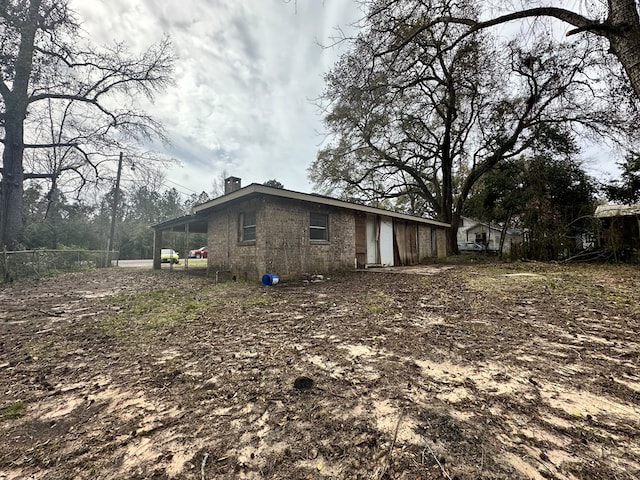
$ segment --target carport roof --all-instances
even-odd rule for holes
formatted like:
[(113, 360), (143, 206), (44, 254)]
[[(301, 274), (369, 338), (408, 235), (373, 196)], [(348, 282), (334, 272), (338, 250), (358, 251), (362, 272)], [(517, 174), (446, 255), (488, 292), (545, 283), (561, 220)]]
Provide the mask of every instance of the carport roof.
[(152, 226), (156, 231), (176, 231), (183, 232), (186, 230), (186, 226), (188, 225), (190, 233), (207, 233), (207, 228), (208, 222), (206, 214), (200, 214), (196, 213), (192, 215), (188, 215), (165, 221)]

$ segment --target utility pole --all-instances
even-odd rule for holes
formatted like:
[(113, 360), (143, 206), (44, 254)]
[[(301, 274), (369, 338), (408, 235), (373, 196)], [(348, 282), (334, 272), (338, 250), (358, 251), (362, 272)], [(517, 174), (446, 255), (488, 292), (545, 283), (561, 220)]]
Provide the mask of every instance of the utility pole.
[(124, 153), (120, 152), (116, 180), (115, 189), (113, 197), (112, 210), (112, 215), (110, 228), (110, 232), (108, 240), (107, 249), (107, 253), (106, 257), (107, 259), (106, 266), (109, 267), (111, 266), (111, 250), (114, 244), (115, 230), (117, 215), (117, 209), (119, 201), (119, 194), (121, 174), (122, 170), (123, 154)]

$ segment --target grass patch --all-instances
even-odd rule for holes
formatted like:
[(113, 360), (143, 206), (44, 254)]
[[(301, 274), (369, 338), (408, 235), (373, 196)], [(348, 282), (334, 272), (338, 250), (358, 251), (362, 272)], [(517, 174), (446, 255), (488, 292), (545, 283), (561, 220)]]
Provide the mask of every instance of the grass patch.
[(100, 321), (99, 325), (105, 332), (119, 336), (127, 336), (133, 333), (157, 332), (163, 332), (182, 323), (189, 322), (201, 316), (210, 303), (198, 298), (193, 294), (185, 292), (179, 289), (159, 289), (139, 293), (134, 295), (121, 295), (108, 300), (109, 305), (121, 308), (116, 314)]
[(268, 295), (262, 294), (261, 295), (248, 297), (242, 302), (244, 305), (249, 307), (254, 306), (262, 306), (272, 304), (272, 299)]
[(163, 335), (180, 326), (216, 315), (220, 308), (226, 310), (229, 306), (261, 307), (273, 304), (273, 297), (262, 291), (258, 294), (254, 288), (249, 288), (242, 282), (212, 284), (202, 281), (195, 281), (186, 288), (170, 287), (117, 295), (103, 300), (111, 314), (98, 321), (97, 326), (105, 333), (122, 339), (134, 336), (137, 342), (149, 336)]
[(633, 266), (608, 264), (567, 264), (532, 262), (516, 262), (500, 264), (469, 266), (469, 274), (465, 276), (465, 285), (470, 291), (487, 292), (499, 298), (510, 298), (514, 292), (525, 292), (529, 295), (536, 295), (544, 292), (572, 300), (581, 298), (601, 301), (605, 304), (613, 304), (621, 306), (631, 314), (640, 314), (637, 291), (638, 285), (636, 278), (637, 271)]
[(25, 351), (31, 356), (34, 361), (45, 362), (49, 362), (61, 352), (67, 351), (66, 350), (67, 345), (62, 341), (58, 342), (50, 339), (40, 339), (36, 338), (28, 341), (23, 348), (23, 351)]
[[(190, 258), (189, 257), (188, 262), (189, 267), (206, 267), (207, 265), (208, 260), (206, 259), (200, 259)], [(184, 259), (180, 259), (180, 264), (184, 265), (184, 263), (188, 260)]]
[(389, 310), (392, 300), (388, 295), (383, 292), (378, 291), (373, 294), (366, 297), (365, 309), (368, 314), (380, 314), (384, 313)]
[(1, 409), (0, 412), (0, 418), (5, 419), (15, 419), (21, 417), (25, 414), (26, 408), (26, 404), (21, 401), (16, 401)]

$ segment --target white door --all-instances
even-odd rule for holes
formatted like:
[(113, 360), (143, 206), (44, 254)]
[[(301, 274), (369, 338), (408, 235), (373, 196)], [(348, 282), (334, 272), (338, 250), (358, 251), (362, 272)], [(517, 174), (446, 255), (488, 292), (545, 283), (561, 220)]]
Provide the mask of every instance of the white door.
[(379, 245), (380, 251), (380, 264), (387, 266), (394, 266), (393, 243), (393, 223), (391, 219), (381, 218), (380, 223)]

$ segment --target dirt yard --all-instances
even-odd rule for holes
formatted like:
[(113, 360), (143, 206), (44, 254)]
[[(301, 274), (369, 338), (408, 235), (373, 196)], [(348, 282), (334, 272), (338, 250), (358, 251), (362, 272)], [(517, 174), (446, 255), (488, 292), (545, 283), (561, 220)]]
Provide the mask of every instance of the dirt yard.
[(355, 273), (308, 283), (292, 281), (265, 288), (259, 284), (217, 284), (203, 276), (122, 268), (70, 274), (0, 288), (0, 479), (363, 479), (640, 479), (640, 271), (637, 266), (564, 266), (527, 263), (423, 268), (412, 273)]

